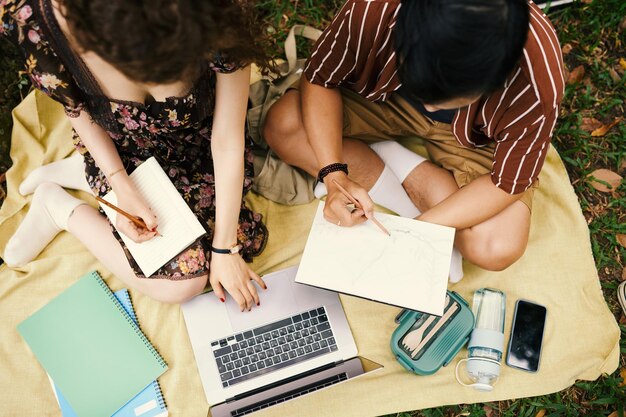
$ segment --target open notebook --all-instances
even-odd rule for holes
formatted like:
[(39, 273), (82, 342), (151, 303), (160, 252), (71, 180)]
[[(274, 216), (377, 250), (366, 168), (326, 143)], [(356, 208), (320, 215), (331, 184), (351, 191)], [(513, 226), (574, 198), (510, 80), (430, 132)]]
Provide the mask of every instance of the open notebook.
[[(162, 236), (157, 236), (147, 242), (136, 243), (121, 232), (120, 235), (125, 244), (146, 277), (150, 276), (169, 261), (190, 245), (206, 232), (192, 211), (154, 157), (151, 157), (136, 168), (130, 176), (137, 188), (139, 193), (150, 207), (158, 220), (158, 230)], [(100, 205), (112, 223), (116, 225), (117, 212), (105, 205)], [(102, 198), (117, 206), (116, 194), (112, 191)]]
[(338, 226), (325, 220), (323, 216), (324, 202), (320, 202), (303, 254), (296, 278), (296, 282), (373, 300), (434, 315), (442, 315), (444, 309), (450, 262), (455, 232), (453, 228), (376, 212), (376, 218), (390, 231), (390, 236), (384, 233), (370, 221), (348, 228)]

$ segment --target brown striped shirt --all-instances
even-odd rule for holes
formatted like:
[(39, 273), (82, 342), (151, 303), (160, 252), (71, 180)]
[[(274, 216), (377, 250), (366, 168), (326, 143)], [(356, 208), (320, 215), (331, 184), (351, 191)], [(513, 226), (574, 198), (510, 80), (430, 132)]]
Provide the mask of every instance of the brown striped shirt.
[[(553, 27), (544, 13), (530, 1), (530, 22), (528, 36), (519, 64), (498, 90), (457, 111), (452, 123), (452, 131), (460, 144), (469, 148), (480, 147), (495, 142), (491, 179), (496, 186), (511, 194), (518, 194), (528, 189), (538, 176), (544, 161), (555, 124), (564, 89), (563, 64), (558, 38)], [(348, 0), (319, 39), (304, 71), (306, 78), (312, 83), (331, 88), (339, 86), (351, 89), (370, 101), (384, 101), (401, 86), (397, 70), (393, 30), (401, 4), (401, 0)]]

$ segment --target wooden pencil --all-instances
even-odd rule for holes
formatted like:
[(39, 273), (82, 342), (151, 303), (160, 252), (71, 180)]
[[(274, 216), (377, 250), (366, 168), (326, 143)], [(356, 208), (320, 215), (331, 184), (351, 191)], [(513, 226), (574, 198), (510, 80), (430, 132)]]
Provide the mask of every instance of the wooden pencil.
[[(357, 200), (334, 179), (333, 180), (334, 184), (335, 184), (344, 195), (344, 196), (350, 200), (353, 205), (357, 208), (362, 209), (362, 207)], [(390, 236), (390, 232), (372, 215), (371, 220), (385, 233)]]
[[(150, 230), (142, 219), (130, 214), (98, 196), (95, 196), (96, 200), (101, 203), (109, 207), (130, 220), (138, 226), (147, 230)], [(156, 235), (161, 236), (158, 230)]]

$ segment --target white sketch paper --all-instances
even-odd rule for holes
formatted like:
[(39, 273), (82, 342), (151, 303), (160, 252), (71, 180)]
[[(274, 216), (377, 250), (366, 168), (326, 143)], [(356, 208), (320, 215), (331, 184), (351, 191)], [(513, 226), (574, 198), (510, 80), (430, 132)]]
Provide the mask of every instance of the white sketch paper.
[(341, 227), (327, 221), (323, 217), (324, 202), (320, 202), (305, 248), (296, 278), (297, 282), (361, 297), (431, 314), (442, 315), (444, 307), (455, 229), (401, 217), (376, 212), (376, 217), (389, 231), (391, 236), (386, 235), (371, 221), (352, 227)]

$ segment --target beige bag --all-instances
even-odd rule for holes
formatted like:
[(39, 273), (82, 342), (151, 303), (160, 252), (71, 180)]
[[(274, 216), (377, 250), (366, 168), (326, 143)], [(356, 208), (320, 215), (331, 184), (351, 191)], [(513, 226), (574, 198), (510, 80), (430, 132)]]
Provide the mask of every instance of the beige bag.
[(285, 50), (287, 61), (278, 65), (279, 73), (261, 77), (259, 81), (254, 82), (250, 87), (250, 100), (252, 105), (247, 114), (249, 133), (255, 143), (255, 176), (252, 189), (259, 194), (277, 203), (288, 205), (295, 205), (308, 203), (314, 199), (313, 190), (315, 179), (303, 171), (287, 164), (278, 158), (267, 145), (262, 135), (262, 130), (267, 113), (272, 105), (300, 78), (306, 59), (298, 59), (296, 50), (295, 35), (303, 36), (314, 41), (321, 35), (321, 31), (308, 26), (294, 25), (291, 29), (285, 42)]

